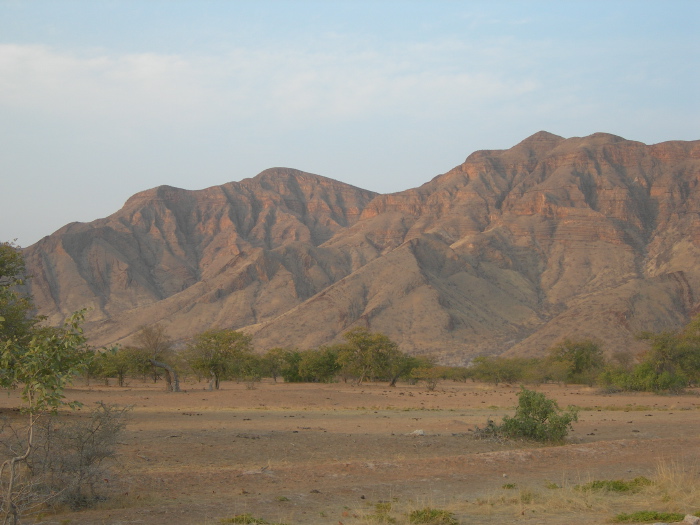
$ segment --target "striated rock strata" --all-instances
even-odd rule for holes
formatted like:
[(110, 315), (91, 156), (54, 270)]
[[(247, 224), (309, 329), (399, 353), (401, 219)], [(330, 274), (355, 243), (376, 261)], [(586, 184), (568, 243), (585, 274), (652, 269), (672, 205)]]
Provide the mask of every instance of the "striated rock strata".
[(567, 139), (541, 131), (508, 150), (475, 152), (461, 165), (417, 188), (383, 196), (326, 178), (289, 169), (270, 169), (253, 178), (193, 192), (165, 186), (138, 193), (112, 216), (86, 224), (70, 224), (25, 250), (37, 307), (55, 324), (77, 308), (90, 307), (86, 331), (95, 346), (128, 341), (141, 324), (164, 323), (174, 338), (182, 340), (211, 326), (249, 330), (259, 349), (281, 346), (313, 347), (337, 340), (342, 332), (359, 324), (388, 334), (408, 352), (436, 354), (445, 363), (464, 363), (476, 354), (501, 353), (536, 355), (563, 337), (598, 337), (609, 350), (638, 347), (634, 337), (638, 331), (676, 329), (697, 312), (700, 287), (700, 141), (647, 145), (604, 133)]

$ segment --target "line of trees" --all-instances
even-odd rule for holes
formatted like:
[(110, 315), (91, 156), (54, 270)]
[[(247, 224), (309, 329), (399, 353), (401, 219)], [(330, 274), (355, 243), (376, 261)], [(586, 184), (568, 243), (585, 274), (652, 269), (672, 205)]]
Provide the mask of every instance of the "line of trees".
[(290, 382), (316, 382), (351, 381), (360, 384), (367, 381), (385, 381), (394, 387), (399, 379), (413, 382), (424, 381), (428, 389), (433, 390), (441, 380), (531, 384), (555, 383), (598, 385), (609, 391), (677, 391), (700, 384), (700, 316), (678, 333), (640, 334), (640, 338), (649, 341), (649, 350), (639, 357), (623, 351), (606, 357), (599, 342), (590, 339), (576, 340), (566, 339), (550, 348), (546, 356), (541, 358), (482, 356), (475, 358), (468, 367), (437, 366), (430, 358), (413, 356), (400, 351), (396, 343), (383, 334), (356, 327), (343, 335), (344, 342), (308, 350), (274, 348), (261, 355), (255, 354), (250, 336), (231, 330), (210, 330), (195, 336), (183, 351), (175, 352), (164, 330), (159, 326), (143, 328), (135, 340), (142, 345), (104, 351), (97, 354), (90, 367), (92, 375), (108, 378), (115, 377), (121, 386), (129, 375), (151, 376), (157, 381), (160, 372), (152, 365), (155, 359), (169, 363), (182, 374), (194, 375), (199, 379), (209, 379), (212, 389), (218, 389), (222, 380), (244, 381), (251, 387), (265, 376)]
[(155, 382), (161, 378), (160, 369), (153, 362), (167, 364), (180, 375), (193, 375), (198, 380), (210, 380), (210, 389), (218, 389), (223, 380), (245, 381), (251, 387), (265, 376), (290, 382), (329, 382), (340, 380), (361, 383), (368, 381), (387, 381), (391, 387), (399, 380), (425, 380), (431, 386), (447, 372), (447, 367), (436, 367), (430, 359), (406, 355), (398, 349), (398, 345), (384, 334), (371, 332), (363, 328), (356, 328), (343, 335), (345, 342), (309, 350), (274, 348), (261, 355), (255, 354), (251, 336), (234, 330), (220, 329), (209, 330), (194, 336), (183, 350), (176, 352), (163, 327), (156, 325), (141, 328), (135, 339), (135, 346), (107, 348), (96, 352), (88, 367), (87, 378), (115, 378), (120, 386), (124, 386), (130, 376), (152, 377)]
[(588, 339), (575, 341), (567, 339), (552, 347), (545, 358), (535, 358), (477, 357), (466, 371), (466, 376), (476, 380), (494, 383), (519, 383), (540, 384), (550, 382), (573, 384), (597, 385), (610, 392), (621, 391), (678, 392), (686, 388), (700, 385), (700, 315), (679, 332), (641, 333), (638, 338), (649, 342), (649, 349), (637, 357), (626, 351), (617, 351), (607, 359), (599, 342)]

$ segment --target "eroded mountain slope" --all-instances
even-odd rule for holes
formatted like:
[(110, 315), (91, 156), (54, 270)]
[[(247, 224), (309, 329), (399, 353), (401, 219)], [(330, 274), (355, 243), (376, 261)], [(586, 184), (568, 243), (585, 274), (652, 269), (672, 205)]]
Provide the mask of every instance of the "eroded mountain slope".
[(636, 345), (634, 334), (641, 330), (676, 329), (696, 312), (700, 277), (700, 223), (699, 212), (700, 142), (668, 142), (650, 146), (607, 134), (567, 139), (541, 131), (510, 149), (474, 152), (463, 164), (419, 187), (395, 194), (379, 195), (314, 175), (286, 169), (269, 170), (253, 178), (195, 192), (162, 187), (135, 195), (118, 213), (93, 223), (69, 225), (26, 250), (37, 305), (54, 322), (77, 307), (92, 306), (87, 330), (96, 345), (127, 340), (141, 324), (163, 322), (178, 340), (214, 326), (249, 330), (260, 350), (274, 346), (311, 347), (337, 340), (344, 330), (359, 324), (389, 334), (407, 351), (436, 353), (446, 362), (464, 362), (477, 353), (540, 353), (562, 337), (594, 336), (604, 340), (609, 350)]

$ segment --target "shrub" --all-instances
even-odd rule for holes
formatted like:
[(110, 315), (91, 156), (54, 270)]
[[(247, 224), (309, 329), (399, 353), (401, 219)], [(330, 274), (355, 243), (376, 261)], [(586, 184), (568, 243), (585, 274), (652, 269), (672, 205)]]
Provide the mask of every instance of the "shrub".
[(577, 408), (569, 407), (563, 412), (554, 400), (548, 398), (543, 394), (521, 387), (521, 391), (518, 395), (519, 403), (514, 417), (505, 416), (501, 425), (495, 428), (503, 435), (510, 438), (522, 438), (545, 442), (562, 442), (571, 428), (571, 423), (578, 420)]
[[(106, 498), (100, 489), (105, 486), (104, 480), (111, 478), (111, 469), (116, 457), (116, 446), (121, 432), (125, 425), (128, 408), (120, 408), (100, 403), (86, 419), (67, 423), (59, 423), (55, 415), (45, 417), (34, 429), (34, 445), (27, 459), (27, 466), (18, 480), (23, 487), (21, 499), (31, 507), (39, 507), (43, 504), (56, 505), (65, 505), (73, 509), (88, 507)], [(4, 450), (26, 446), (24, 429), (16, 429), (9, 425), (4, 425), (0, 434), (0, 444)]]

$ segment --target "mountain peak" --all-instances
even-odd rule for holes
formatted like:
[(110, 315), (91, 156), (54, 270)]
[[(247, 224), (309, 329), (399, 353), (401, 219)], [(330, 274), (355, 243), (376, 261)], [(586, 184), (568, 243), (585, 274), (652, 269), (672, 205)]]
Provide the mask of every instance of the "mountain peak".
[(700, 223), (694, 210), (700, 197), (698, 142), (671, 142), (650, 146), (605, 133), (567, 139), (542, 130), (509, 149), (476, 152), (461, 165), (419, 188), (382, 196), (318, 175), (283, 167), (268, 169), (252, 178), (195, 191), (160, 186), (133, 196), (126, 207), (109, 217), (85, 224), (68, 226), (25, 250), (28, 271), (34, 276), (29, 285), (39, 311), (57, 325), (65, 312), (91, 307), (84, 329), (95, 346), (127, 342), (140, 325), (162, 323), (176, 341), (213, 327), (247, 330), (260, 350), (280, 346), (310, 348), (336, 341), (355, 325), (386, 333), (408, 352), (431, 353), (446, 363), (466, 363), (472, 356), (510, 351), (521, 354), (540, 353), (563, 338), (600, 337), (609, 348), (636, 348), (634, 334), (642, 330), (667, 330), (682, 326), (699, 307), (700, 287)]
[(522, 141), (513, 148), (514, 149), (526, 148), (532, 152), (538, 155), (545, 153), (558, 145), (567, 139), (560, 136), (544, 131), (539, 131)]

